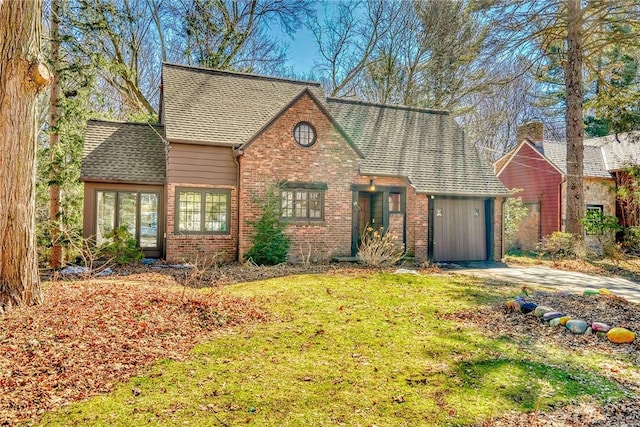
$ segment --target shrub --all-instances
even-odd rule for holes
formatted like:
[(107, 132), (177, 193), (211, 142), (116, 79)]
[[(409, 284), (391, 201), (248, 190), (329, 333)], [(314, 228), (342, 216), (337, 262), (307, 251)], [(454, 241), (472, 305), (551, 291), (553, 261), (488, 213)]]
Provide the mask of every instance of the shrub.
[(636, 226), (632, 227), (629, 227), (624, 230), (624, 236), (622, 244), (622, 248), (627, 255), (636, 256), (640, 256), (640, 226)]
[(565, 232), (556, 231), (550, 235), (544, 237), (537, 247), (539, 254), (544, 255), (549, 255), (552, 259), (576, 257), (579, 238), (573, 234)]
[(280, 201), (278, 185), (267, 186), (265, 197), (261, 199), (254, 196), (254, 202), (260, 205), (262, 212), (260, 219), (250, 223), (253, 227), (255, 232), (251, 240), (253, 244), (249, 251), (245, 254), (245, 258), (259, 265), (274, 265), (282, 263), (286, 261), (290, 245), (290, 238), (283, 233), (286, 223), (280, 220), (280, 212), (279, 207)]
[(521, 197), (516, 197), (514, 196), (523, 189), (511, 189), (511, 196), (506, 201), (504, 205), (504, 237), (507, 242), (510, 242), (515, 236), (523, 220), (527, 217), (529, 209), (524, 204)]
[(397, 243), (397, 238), (390, 233), (385, 233), (382, 227), (375, 230), (367, 225), (362, 239), (357, 256), (358, 260), (363, 264), (377, 267), (395, 265), (404, 255), (404, 246)]
[(99, 249), (100, 254), (111, 259), (116, 265), (124, 265), (133, 263), (139, 261), (144, 258), (144, 254), (137, 246), (136, 240), (134, 239), (126, 226), (120, 226), (105, 235), (106, 241)]

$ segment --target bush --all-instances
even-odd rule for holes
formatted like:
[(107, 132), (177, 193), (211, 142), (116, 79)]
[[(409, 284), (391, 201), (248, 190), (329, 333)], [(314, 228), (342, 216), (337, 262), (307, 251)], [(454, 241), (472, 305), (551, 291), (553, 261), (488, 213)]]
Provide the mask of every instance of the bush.
[(571, 233), (557, 231), (549, 235), (544, 237), (538, 245), (537, 250), (540, 255), (549, 255), (552, 259), (565, 258), (572, 258), (576, 256), (578, 246), (579, 238)]
[(375, 230), (367, 225), (362, 239), (357, 256), (358, 260), (363, 264), (377, 267), (395, 265), (404, 255), (404, 246), (397, 243), (397, 238), (389, 233), (385, 233), (382, 227)]
[(99, 249), (100, 254), (112, 260), (115, 264), (120, 265), (132, 264), (133, 263), (142, 260), (144, 256), (143, 252), (137, 246), (136, 240), (134, 239), (126, 226), (120, 226), (105, 235), (106, 241)]
[(624, 252), (631, 256), (640, 256), (640, 226), (636, 226), (632, 227), (629, 227), (624, 230), (624, 235), (622, 243), (622, 248)]
[(249, 223), (254, 227), (255, 232), (251, 240), (253, 244), (249, 251), (245, 254), (245, 258), (259, 265), (274, 265), (282, 263), (286, 261), (290, 245), (290, 238), (283, 233), (286, 223), (281, 221), (279, 207), (280, 200), (279, 193), (279, 187), (277, 186), (269, 186), (263, 199), (254, 198), (254, 201), (260, 205), (262, 210), (262, 214), (259, 220), (254, 222)]

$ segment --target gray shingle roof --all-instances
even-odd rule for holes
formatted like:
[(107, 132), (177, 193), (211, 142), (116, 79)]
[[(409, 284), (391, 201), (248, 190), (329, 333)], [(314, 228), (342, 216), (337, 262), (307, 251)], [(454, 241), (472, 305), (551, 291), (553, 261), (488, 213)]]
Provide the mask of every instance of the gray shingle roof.
[[(586, 139), (584, 141), (584, 164), (583, 173), (585, 177), (611, 178), (611, 172), (620, 170), (627, 166), (640, 164), (640, 133), (632, 133), (628, 134), (621, 134), (617, 136), (612, 135), (603, 137)], [(566, 175), (566, 144), (557, 142), (543, 141), (543, 154)]]
[(604, 137), (585, 140), (585, 145), (588, 144), (601, 147), (604, 160), (605, 168), (611, 172), (623, 169), (627, 166), (640, 164), (640, 132), (628, 133), (623, 134), (606, 136)]
[(166, 174), (166, 159), (164, 142), (160, 136), (164, 133), (162, 127), (145, 124), (137, 124), (90, 120), (87, 125), (83, 153), (81, 180), (86, 181), (113, 181), (137, 183), (164, 183)]
[(494, 174), (492, 168), (482, 159), (474, 146), (465, 141), (463, 132), (452, 117), (445, 112), (374, 104), (330, 98), (327, 102), (329, 111), (338, 123), (346, 132), (366, 156), (361, 165), (361, 173), (368, 175), (379, 175), (400, 176), (407, 177), (418, 192), (440, 195), (471, 195), (484, 196), (509, 194), (507, 190)]
[[(583, 163), (583, 175), (586, 177), (607, 178), (611, 178), (611, 175), (608, 171), (605, 165), (601, 148), (590, 144), (589, 140), (584, 140)], [(566, 175), (566, 144), (556, 142), (544, 141), (542, 147), (543, 153), (562, 173)]]
[(267, 123), (307, 87), (321, 103), (324, 98), (324, 93), (319, 83), (306, 82), (207, 69), (181, 66), (172, 64), (163, 64), (163, 117), (167, 139), (171, 141), (181, 140), (219, 145), (238, 146), (247, 142)]

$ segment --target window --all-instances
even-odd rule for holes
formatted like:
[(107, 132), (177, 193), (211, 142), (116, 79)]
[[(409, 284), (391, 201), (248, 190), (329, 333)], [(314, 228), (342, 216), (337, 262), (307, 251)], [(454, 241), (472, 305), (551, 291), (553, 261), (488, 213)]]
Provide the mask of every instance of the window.
[(316, 133), (314, 127), (310, 123), (306, 122), (299, 122), (295, 127), (293, 132), (295, 140), (299, 145), (305, 147), (309, 147), (313, 145), (316, 141)]
[(323, 218), (323, 207), (324, 193), (323, 191), (307, 189), (286, 189), (281, 191), (281, 218), (291, 220), (300, 220), (321, 221)]
[(158, 208), (159, 194), (150, 192), (110, 191), (96, 191), (96, 243), (100, 245), (106, 240), (106, 235), (117, 227), (126, 226), (131, 235), (135, 238), (138, 246), (142, 248), (158, 248)]
[(602, 228), (605, 220), (604, 215), (603, 205), (587, 204), (586, 209), (586, 213), (583, 224), (584, 229), (587, 235), (592, 235), (596, 234), (600, 235), (604, 232)]
[(401, 212), (401, 194), (399, 193), (389, 193), (389, 212)]
[(230, 190), (194, 189), (178, 189), (176, 197), (176, 231), (180, 233), (207, 234), (229, 234), (230, 207)]

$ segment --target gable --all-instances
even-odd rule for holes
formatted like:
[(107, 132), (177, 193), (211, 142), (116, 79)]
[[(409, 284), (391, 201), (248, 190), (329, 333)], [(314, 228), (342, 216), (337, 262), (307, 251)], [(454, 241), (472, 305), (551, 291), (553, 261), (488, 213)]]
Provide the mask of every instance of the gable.
[(560, 174), (564, 175), (564, 172), (560, 169), (546, 156), (542, 153), (527, 139), (523, 139), (521, 143), (509, 153), (505, 155), (495, 163), (496, 167), (496, 174), (499, 178), (508, 167), (531, 167), (540, 168), (540, 162), (543, 162), (555, 170)]
[(163, 85), (162, 114), (167, 139), (176, 142), (188, 142), (214, 145), (239, 146), (247, 142), (306, 88), (319, 99), (323, 99), (324, 95), (319, 83), (306, 82), (259, 76), (168, 64), (163, 64)]
[[(270, 127), (283, 115), (292, 110), (299, 110), (294, 113), (297, 117), (299, 122), (308, 122), (313, 117), (318, 118), (322, 115), (340, 135), (348, 145), (360, 158), (364, 157), (359, 147), (355, 145), (346, 133), (330, 114), (325, 107), (309, 89), (306, 88), (288, 104), (276, 115), (260, 129), (247, 142), (240, 147), (245, 150), (266, 130)], [(298, 103), (306, 103), (305, 107), (301, 109), (297, 108)]]

